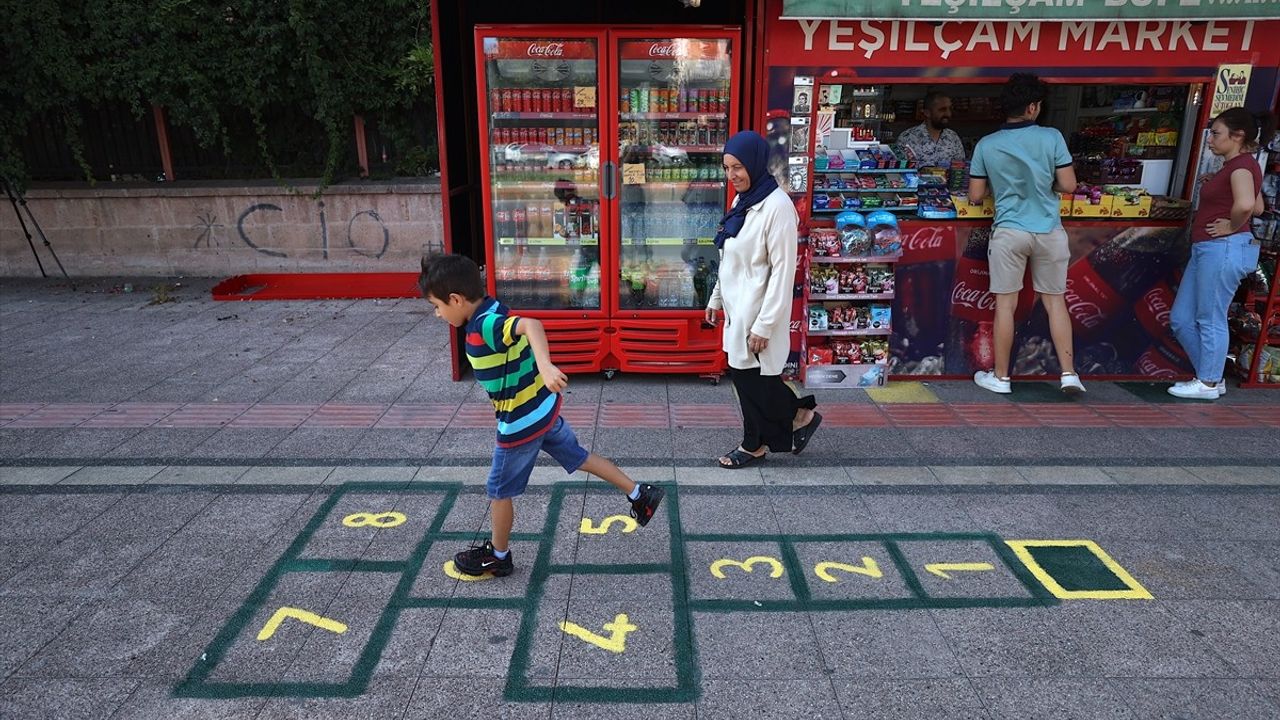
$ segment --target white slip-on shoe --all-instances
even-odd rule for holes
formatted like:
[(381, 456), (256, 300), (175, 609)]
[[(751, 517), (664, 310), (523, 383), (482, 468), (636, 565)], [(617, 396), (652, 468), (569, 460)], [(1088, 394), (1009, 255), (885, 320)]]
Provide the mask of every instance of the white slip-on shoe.
[(1060, 388), (1063, 393), (1067, 395), (1078, 395), (1087, 392), (1081, 382), (1077, 373), (1063, 373), (1060, 377)]
[(992, 371), (977, 371), (974, 376), (974, 382), (979, 386), (994, 393), (1003, 394), (1007, 394), (1011, 393), (1011, 385), (1009, 379), (1001, 379), (996, 377)]
[(1218, 397), (1223, 397), (1227, 392), (1227, 383), (1225, 377), (1217, 383), (1216, 388), (1218, 392)]
[(1213, 387), (1207, 386), (1198, 379), (1184, 386), (1173, 386), (1168, 389), (1168, 393), (1176, 397), (1187, 399), (1212, 400), (1216, 400), (1219, 396), (1219, 391), (1217, 387)]

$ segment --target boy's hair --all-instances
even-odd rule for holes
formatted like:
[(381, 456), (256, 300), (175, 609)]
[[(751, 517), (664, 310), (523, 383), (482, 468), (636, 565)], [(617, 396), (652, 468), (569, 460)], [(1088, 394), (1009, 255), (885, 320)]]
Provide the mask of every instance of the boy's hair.
[(1048, 85), (1034, 74), (1028, 73), (1014, 73), (1009, 78), (1004, 87), (1000, 100), (1000, 104), (1008, 118), (1020, 117), (1025, 114), (1029, 105), (1033, 103), (1043, 103), (1048, 93)]
[(430, 296), (446, 302), (450, 295), (455, 293), (470, 301), (481, 300), (485, 294), (484, 285), (479, 268), (470, 258), (455, 254), (431, 253), (422, 258), (418, 284), (424, 298)]

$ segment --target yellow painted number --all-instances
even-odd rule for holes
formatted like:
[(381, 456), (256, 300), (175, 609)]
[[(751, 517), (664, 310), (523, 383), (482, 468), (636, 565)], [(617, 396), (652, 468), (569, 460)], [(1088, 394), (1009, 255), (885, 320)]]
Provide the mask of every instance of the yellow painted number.
[(952, 579), (948, 573), (953, 572), (966, 572), (989, 571), (994, 569), (993, 565), (989, 563), (934, 563), (932, 564), (926, 564), (925, 568), (927, 572), (946, 579)]
[(638, 627), (630, 623), (627, 614), (618, 614), (613, 621), (603, 625), (603, 630), (609, 633), (609, 637), (602, 636), (572, 622), (564, 621), (559, 623), (560, 629), (565, 633), (578, 638), (588, 643), (613, 653), (619, 654), (624, 652), (626, 643), (626, 635), (638, 629)]
[(622, 523), (621, 533), (633, 533), (639, 525), (635, 519), (621, 515), (613, 515), (605, 518), (601, 521), (599, 526), (596, 526), (590, 518), (582, 518), (580, 526), (580, 534), (597, 535), (603, 535), (608, 533), (610, 527), (616, 523)]
[(863, 556), (861, 566), (836, 562), (821, 562), (816, 565), (814, 571), (816, 576), (825, 582), (832, 583), (839, 582), (839, 578), (832, 575), (830, 571), (837, 571), (860, 574), (877, 579), (883, 577), (883, 573), (875, 559), (869, 556)]
[(782, 563), (775, 558), (767, 556), (752, 556), (743, 561), (728, 559), (721, 559), (714, 562), (710, 565), (710, 571), (717, 579), (726, 579), (723, 568), (728, 566), (737, 567), (748, 573), (752, 572), (754, 565), (763, 563), (770, 566), (769, 576), (776, 579), (782, 577), (784, 570)]
[(350, 528), (371, 527), (382, 529), (392, 528), (402, 524), (407, 521), (407, 517), (402, 513), (391, 511), (378, 513), (355, 513), (347, 516), (342, 520), (343, 525)]
[(265, 641), (272, 637), (285, 619), (292, 618), (338, 634), (345, 633), (349, 627), (345, 624), (298, 608), (288, 607), (280, 607), (266, 623), (257, 635), (257, 641)]

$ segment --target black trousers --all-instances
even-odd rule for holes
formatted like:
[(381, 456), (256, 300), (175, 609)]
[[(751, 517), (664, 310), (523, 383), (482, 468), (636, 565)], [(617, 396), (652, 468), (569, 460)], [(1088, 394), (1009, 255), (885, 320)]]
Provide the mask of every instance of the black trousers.
[(816, 409), (816, 401), (814, 396), (797, 397), (790, 387), (784, 383), (780, 375), (761, 375), (759, 368), (739, 369), (729, 367), (730, 374), (738, 395), (744, 422), (742, 448), (753, 453), (765, 445), (773, 452), (789, 452), (792, 448), (793, 429), (792, 425), (797, 410), (801, 408)]

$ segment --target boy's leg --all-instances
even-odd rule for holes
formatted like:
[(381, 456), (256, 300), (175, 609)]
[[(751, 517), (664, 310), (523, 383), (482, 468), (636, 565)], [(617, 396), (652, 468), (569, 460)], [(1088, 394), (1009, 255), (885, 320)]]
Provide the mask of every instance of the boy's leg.
[(510, 534), (513, 526), (514, 516), (514, 508), (512, 498), (491, 500), (492, 530), (492, 542), (497, 552), (509, 552)]
[(620, 490), (624, 493), (630, 495), (637, 485), (614, 463), (608, 459), (594, 453), (590, 453), (585, 461), (579, 468), (604, 480)]

